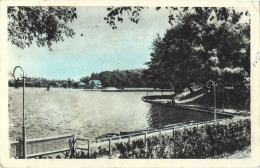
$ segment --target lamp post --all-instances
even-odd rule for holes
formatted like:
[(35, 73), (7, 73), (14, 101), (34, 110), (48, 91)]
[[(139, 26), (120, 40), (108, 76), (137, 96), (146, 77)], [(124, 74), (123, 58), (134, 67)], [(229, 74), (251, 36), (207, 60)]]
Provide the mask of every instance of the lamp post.
[(26, 77), (24, 75), (24, 71), (23, 70), (20, 66), (16, 66), (14, 69), (13, 74), (15, 80), (19, 81), (17, 80), (19, 80), (19, 76), (17, 79), (15, 77), (15, 70), (18, 68), (20, 68), (22, 72), (22, 74), (23, 76), (21, 77), (23, 81), (23, 127), (22, 131), (23, 145), (22, 149), (23, 153), (23, 158), (26, 158), (26, 131), (25, 122), (25, 118), (24, 103), (24, 93), (25, 83), (25, 79)]
[[(211, 80), (210, 80), (206, 83), (206, 87), (209, 88), (211, 88), (213, 84), (214, 92), (214, 120), (218, 119), (217, 118), (216, 113), (216, 91), (215, 86), (216, 88), (215, 82)], [(212, 83), (212, 85), (208, 85), (211, 83)]]
[(225, 87), (224, 83), (220, 83), (219, 85), (221, 85), (222, 97), (222, 111), (224, 114), (224, 97)]

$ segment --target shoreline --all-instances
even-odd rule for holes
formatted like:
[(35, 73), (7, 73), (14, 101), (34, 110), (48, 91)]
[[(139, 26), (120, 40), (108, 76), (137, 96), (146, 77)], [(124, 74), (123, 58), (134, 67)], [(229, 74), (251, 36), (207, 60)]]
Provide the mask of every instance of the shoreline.
[[(197, 100), (204, 99), (205, 99), (206, 93), (200, 89), (203, 89), (201, 88), (194, 88), (194, 93), (190, 93), (190, 91), (185, 91), (181, 93), (177, 94), (173, 96), (174, 95), (151, 95), (143, 96), (142, 99), (145, 102), (155, 104), (184, 108), (192, 110), (201, 110), (204, 112), (209, 112), (213, 113), (214, 109), (214, 106), (212, 105), (207, 104), (203, 103), (199, 103), (199, 101)], [(224, 108), (222, 104), (222, 108), (217, 106), (216, 111), (220, 114), (237, 115), (241, 115), (246, 116), (250, 115), (250, 108), (232, 107), (231, 107), (226, 104)], [(173, 99), (174, 99), (175, 104), (171, 104)]]
[(84, 91), (94, 91), (109, 92), (174, 92), (171, 90), (155, 89), (138, 89), (134, 88), (136, 89), (84, 89)]
[[(176, 108), (182, 108), (184, 109), (197, 111), (202, 112), (212, 113), (213, 114), (214, 112), (210, 110), (212, 109), (206, 109), (195, 107), (190, 107), (186, 105), (181, 105), (176, 103), (174, 106), (173, 104), (166, 102), (158, 102), (149, 100), (145, 100), (144, 96), (143, 98), (142, 96), (142, 100), (147, 103), (162, 105), (168, 106)], [(239, 113), (236, 114), (234, 113), (221, 112), (218, 110), (217, 109), (217, 114), (225, 115), (230, 117), (234, 117), (234, 115), (239, 115)]]

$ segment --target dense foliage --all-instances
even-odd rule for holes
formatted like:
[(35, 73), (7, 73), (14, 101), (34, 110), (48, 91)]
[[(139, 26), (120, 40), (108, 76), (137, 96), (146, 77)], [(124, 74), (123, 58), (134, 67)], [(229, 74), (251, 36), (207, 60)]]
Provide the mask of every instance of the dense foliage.
[[(66, 80), (58, 80), (52, 79), (52, 80), (44, 78), (34, 77), (27, 77), (25, 80), (25, 86), (28, 87), (45, 87), (49, 86), (56, 87), (61, 87), (68, 88), (66, 87), (72, 88), (70, 87), (77, 88), (78, 88), (78, 82), (74, 82), (74, 80), (70, 78), (69, 78)], [(16, 80), (10, 79), (9, 78), (8, 83), (9, 87), (22, 87), (23, 85), (23, 84), (22, 80), (14, 81)]]
[(133, 70), (121, 70), (109, 71), (105, 71), (98, 73), (92, 73), (90, 77), (88, 76), (81, 78), (80, 80), (85, 83), (88, 84), (89, 80), (100, 80), (102, 84), (103, 87), (115, 87), (119, 88), (130, 87), (147, 87), (147, 84), (143, 75), (143, 70), (141, 69), (137, 69)]
[(53, 42), (64, 41), (64, 37), (72, 37), (76, 34), (72, 29), (67, 26), (67, 22), (71, 22), (77, 18), (76, 9), (75, 7), (55, 7), (51, 6), (45, 7), (35, 6), (31, 7), (27, 6), (9, 6), (7, 10), (8, 18), (9, 19), (8, 26), (8, 40), (13, 44), (22, 49), (30, 46), (35, 40), (39, 47), (47, 46), (51, 51)]
[(127, 13), (128, 17), (130, 20), (132, 22), (137, 24), (139, 22), (139, 18), (140, 12), (145, 8), (143, 7), (131, 7), (127, 6), (129, 7), (108, 7), (107, 9), (108, 13), (106, 17), (104, 17), (104, 19), (107, 23), (108, 24), (113, 28), (111, 29), (117, 29), (116, 22), (120, 22), (122, 23), (124, 19), (123, 17), (124, 13)]
[[(145, 143), (143, 139), (139, 139), (130, 143), (117, 143), (116, 145), (121, 154), (120, 158), (162, 158), (166, 159), (173, 158), (208, 158), (220, 155), (224, 153), (231, 153), (237, 150), (241, 150), (250, 145), (251, 141), (251, 126), (250, 119), (244, 119), (244, 120), (228, 122), (227, 124), (217, 123), (212, 125), (208, 125), (199, 127), (193, 127), (192, 129), (174, 130), (171, 136), (167, 135), (164, 135), (160, 138), (156, 136), (150, 137), (147, 140), (147, 149), (145, 149)], [(147, 154), (144, 153), (147, 151)]]
[[(149, 67), (145, 74), (150, 76), (151, 80), (158, 83), (169, 83), (174, 86), (175, 90), (181, 92), (183, 88), (189, 88), (192, 93), (192, 85), (203, 85), (209, 80), (215, 81), (221, 88), (224, 86), (231, 86), (243, 92), (248, 93), (249, 89), (250, 65), (250, 29), (248, 12), (238, 12), (234, 9), (228, 8), (192, 8), (182, 13), (182, 17), (175, 17), (177, 23), (174, 27), (167, 31), (163, 38), (158, 35), (153, 44), (153, 51), (151, 54), (151, 60), (147, 64)], [(240, 22), (241, 18), (247, 21)]]
[[(168, 20), (169, 24), (173, 25), (180, 22), (184, 15), (188, 13), (196, 12), (202, 14), (203, 10), (207, 10), (208, 15), (200, 15), (204, 17), (202, 18), (198, 18), (196, 19), (201, 19), (201, 21), (207, 17), (211, 16), (211, 15), (214, 11), (215, 14), (214, 18), (215, 17), (219, 20), (226, 21), (230, 19), (229, 16), (232, 16), (231, 20), (233, 21), (231, 22), (237, 22), (240, 18), (241, 14), (242, 13), (233, 11), (233, 8), (229, 8), (203, 7), (205, 8), (198, 7), (194, 8), (190, 7), (165, 7), (165, 9), (169, 11)], [(113, 7), (113, 6), (107, 8), (108, 13), (106, 17), (104, 17), (104, 19), (112, 28), (113, 29), (117, 29), (116, 23), (122, 23), (126, 18), (128, 19), (132, 22), (138, 24), (139, 22), (142, 11), (149, 7), (143, 7), (137, 6), (133, 7), (129, 6), (119, 7)], [(159, 10), (163, 7), (156, 7), (155, 10)], [(128, 17), (123, 17), (126, 15)], [(212, 17), (210, 18), (213, 19)]]

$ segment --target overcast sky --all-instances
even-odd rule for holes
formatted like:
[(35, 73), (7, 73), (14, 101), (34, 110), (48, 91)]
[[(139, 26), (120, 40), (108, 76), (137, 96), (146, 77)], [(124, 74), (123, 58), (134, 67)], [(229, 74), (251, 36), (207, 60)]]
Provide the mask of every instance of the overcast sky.
[(123, 23), (117, 23), (118, 30), (114, 30), (105, 22), (104, 18), (107, 14), (106, 7), (79, 7), (77, 11), (78, 18), (70, 25), (77, 34), (72, 38), (66, 38), (64, 42), (59, 42), (52, 46), (53, 52), (46, 48), (39, 47), (35, 44), (28, 48), (22, 49), (16, 47), (10, 44), (9, 53), (9, 71), (12, 71), (15, 66), (21, 65), (28, 77), (43, 77), (49, 79), (64, 79), (71, 78), (78, 81), (81, 77), (89, 75), (93, 72), (99, 72), (107, 70), (145, 68), (144, 63), (150, 60), (150, 56), (152, 43), (158, 32), (162, 36), (170, 26), (168, 22), (168, 17), (169, 11), (165, 10), (156, 11), (154, 8), (144, 9), (140, 15), (140, 22), (137, 24), (131, 22), (125, 19)]

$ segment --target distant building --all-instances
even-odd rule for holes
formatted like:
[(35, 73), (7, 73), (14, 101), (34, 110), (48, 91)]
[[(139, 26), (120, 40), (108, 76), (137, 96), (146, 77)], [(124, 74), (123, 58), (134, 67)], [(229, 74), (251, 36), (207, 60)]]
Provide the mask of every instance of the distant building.
[(58, 82), (55, 82), (57, 88), (58, 87), (62, 87), (62, 84)]
[(85, 88), (86, 86), (87, 85), (83, 82), (81, 82), (78, 84), (78, 88)]
[(89, 86), (91, 89), (95, 89), (102, 88), (102, 85), (100, 80), (90, 80), (89, 82)]
[(62, 87), (63, 85), (61, 83), (57, 82), (50, 82), (49, 85), (51, 87)]

